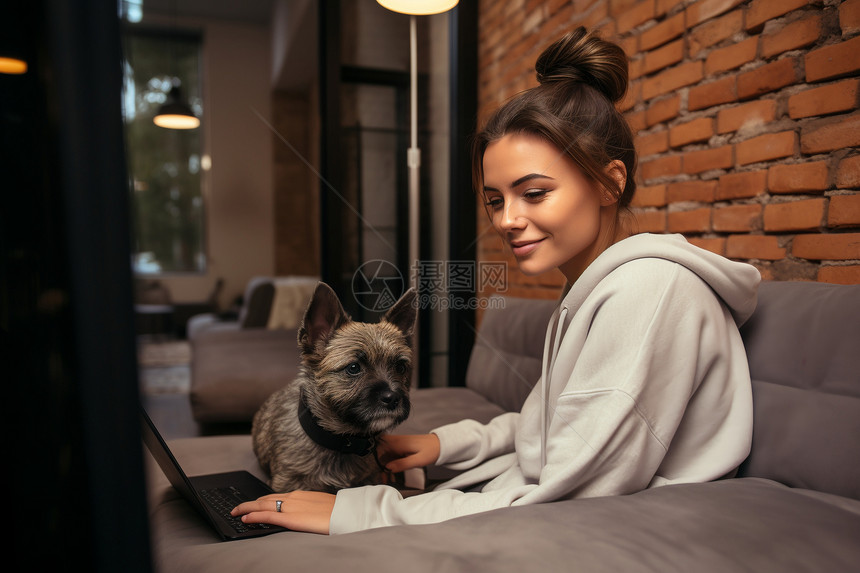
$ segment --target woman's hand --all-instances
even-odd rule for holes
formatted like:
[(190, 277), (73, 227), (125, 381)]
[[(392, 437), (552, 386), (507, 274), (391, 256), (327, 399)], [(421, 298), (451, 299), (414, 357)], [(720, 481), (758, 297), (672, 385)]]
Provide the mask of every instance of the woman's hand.
[[(329, 534), (331, 517), (335, 503), (336, 496), (328, 493), (307, 491), (294, 491), (289, 493), (271, 494), (261, 497), (254, 501), (245, 502), (235, 507), (230, 513), (235, 517), (241, 516), (241, 520), (245, 523), (263, 523), (281, 526), (291, 530), (323, 534)], [(278, 512), (278, 501), (282, 501)]]
[(396, 473), (415, 468), (421, 468), (433, 464), (438, 460), (440, 453), (440, 443), (438, 437), (434, 434), (425, 434), (423, 435), (386, 435), (381, 438), (377, 448), (379, 459), (389, 471)]

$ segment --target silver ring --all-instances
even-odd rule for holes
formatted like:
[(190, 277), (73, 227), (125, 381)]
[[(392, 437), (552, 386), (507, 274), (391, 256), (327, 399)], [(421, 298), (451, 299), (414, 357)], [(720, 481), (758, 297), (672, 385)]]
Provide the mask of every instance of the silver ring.
[(281, 512), (282, 505), (283, 501), (281, 500), (276, 500), (276, 512)]

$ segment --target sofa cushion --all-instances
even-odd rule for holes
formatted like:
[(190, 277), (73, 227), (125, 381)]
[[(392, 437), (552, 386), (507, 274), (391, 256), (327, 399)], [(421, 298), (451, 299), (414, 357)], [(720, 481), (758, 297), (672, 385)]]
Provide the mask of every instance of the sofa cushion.
[(535, 300), (510, 297), (493, 296), (488, 301), (470, 358), (466, 376), (466, 385), (507, 411), (520, 411), (522, 405), (541, 374), (541, 360), (547, 324), (559, 302), (552, 300)]
[(233, 331), (204, 331), (192, 341), (192, 374), (190, 400), (194, 419), (201, 423), (217, 423), (250, 422), (261, 405), (272, 393), (294, 380), (299, 371), (300, 359), (295, 330), (244, 329)]
[(809, 488), (860, 499), (860, 370), (860, 286), (850, 286), (792, 282), (763, 282), (760, 288), (758, 307), (750, 320), (741, 330), (749, 361), (754, 397), (754, 429), (751, 455), (741, 468), (741, 475), (770, 478), (792, 486)]
[[(152, 546), (155, 569), (164, 573), (175, 571), (233, 572), (239, 570), (341, 571), (402, 571), (435, 573), (439, 571), (686, 571), (709, 572), (742, 571), (852, 571), (860, 560), (860, 545), (856, 542), (860, 524), (860, 502), (816, 492), (789, 488), (765, 479), (734, 479), (702, 484), (664, 486), (627, 496), (584, 499), (502, 509), (431, 525), (388, 527), (331, 537), (289, 532), (237, 542), (221, 542), (194, 510), (172, 489), (150, 458)], [(171, 441), (175, 455), (191, 475), (242, 469), (262, 476), (250, 450), (250, 436), (222, 436)]]

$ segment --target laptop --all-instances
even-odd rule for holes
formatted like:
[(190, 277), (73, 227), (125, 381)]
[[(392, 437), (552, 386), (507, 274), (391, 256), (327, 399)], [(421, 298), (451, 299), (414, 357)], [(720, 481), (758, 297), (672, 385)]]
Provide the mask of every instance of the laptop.
[(241, 502), (253, 500), (273, 492), (269, 486), (247, 471), (236, 471), (188, 477), (179, 464), (145, 410), (141, 408), (143, 440), (172, 485), (204, 518), (210, 524), (223, 540), (232, 540), (262, 536), (288, 530), (282, 527), (265, 524), (245, 524), (240, 519), (232, 517), (229, 512)]

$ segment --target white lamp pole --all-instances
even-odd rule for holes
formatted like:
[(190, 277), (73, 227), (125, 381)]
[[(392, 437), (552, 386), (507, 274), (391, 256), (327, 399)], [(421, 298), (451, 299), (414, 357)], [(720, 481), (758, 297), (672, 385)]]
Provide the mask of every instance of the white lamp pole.
[[(407, 155), (409, 191), (408, 195), (409, 253), (410, 268), (416, 266), (419, 260), (420, 190), (420, 174), (421, 154), (418, 146), (417, 107), (417, 31), (416, 16), (436, 14), (446, 12), (457, 5), (458, 0), (376, 0), (380, 5), (392, 11), (410, 15), (410, 76), (411, 140)], [(411, 273), (411, 285), (417, 287), (417, 277)]]
[[(445, 12), (457, 5), (458, 0), (376, 0), (381, 6), (393, 11), (410, 15), (410, 105), (411, 109), (410, 128), (411, 133), (410, 146), (407, 152), (408, 182), (409, 186), (408, 193), (409, 257), (410, 270), (417, 267), (419, 261), (420, 241), (419, 229), (420, 221), (420, 174), (421, 154), (418, 145), (417, 100), (418, 99), (417, 72), (417, 30), (416, 15), (429, 15)], [(413, 333), (413, 384), (417, 387), (419, 380), (418, 326), (416, 321)], [(417, 272), (410, 272), (410, 284), (417, 289), (418, 285)]]
[[(410, 147), (407, 153), (408, 178), (409, 190), (408, 196), (409, 230), (409, 255), (410, 267), (416, 266), (419, 260), (419, 253), (420, 175), (421, 153), (418, 146), (417, 121), (417, 40), (416, 15), (410, 15), (410, 80), (411, 136)], [(411, 285), (417, 289), (418, 286), (416, 272), (411, 272)]]

